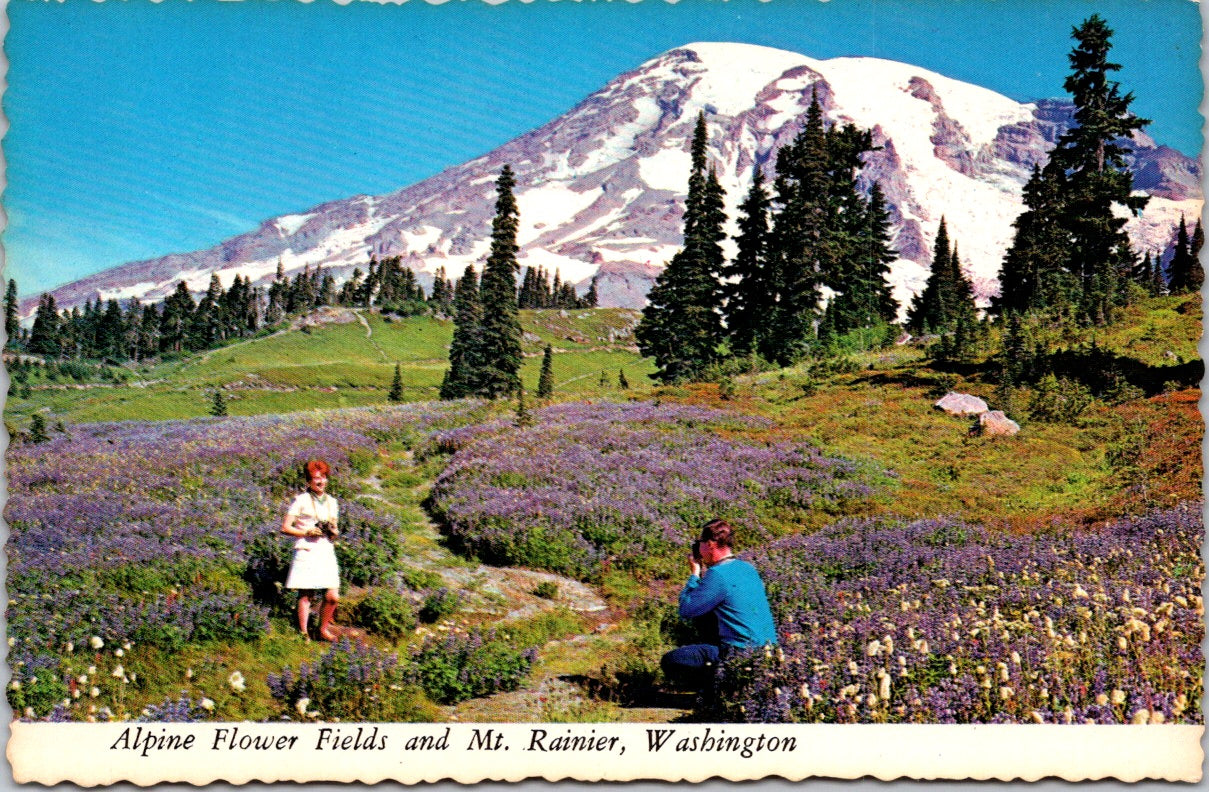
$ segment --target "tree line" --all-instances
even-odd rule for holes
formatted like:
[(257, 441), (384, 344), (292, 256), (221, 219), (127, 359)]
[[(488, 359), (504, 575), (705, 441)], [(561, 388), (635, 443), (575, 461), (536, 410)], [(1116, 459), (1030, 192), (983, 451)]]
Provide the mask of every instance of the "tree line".
[[(212, 274), (207, 290), (195, 299), (184, 280), (160, 303), (95, 299), (68, 310), (58, 310), (53, 293), (42, 294), (30, 329), (20, 327), (17, 282), (9, 279), (5, 299), (5, 327), (8, 349), (51, 358), (135, 362), (209, 349), (279, 326), (288, 318), (328, 306), (373, 309), (393, 315), (452, 315), (458, 287), (446, 275), (443, 266), (436, 270), (432, 288), (427, 294), (400, 256), (379, 261), (371, 257), (365, 273), (358, 267), (338, 288), (334, 276), (320, 268), (305, 267), (291, 278), (285, 275), (281, 261), (269, 287), (254, 287), (249, 277), (237, 275), (225, 290), (216, 274)], [(522, 292), (526, 307), (582, 308), (596, 306), (594, 283), (583, 298), (576, 296), (573, 284), (562, 283), (556, 271), (552, 282), (543, 270), (525, 272), (530, 292)], [(469, 277), (476, 278), (471, 267)]]

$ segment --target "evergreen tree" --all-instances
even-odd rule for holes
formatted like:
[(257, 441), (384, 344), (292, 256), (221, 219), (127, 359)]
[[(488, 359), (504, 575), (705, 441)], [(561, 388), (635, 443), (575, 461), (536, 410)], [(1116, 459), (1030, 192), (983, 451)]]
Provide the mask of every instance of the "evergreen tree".
[(224, 417), (228, 415), (226, 401), (221, 390), (216, 389), (213, 394), (211, 402), (210, 415), (217, 417)]
[(832, 287), (837, 293), (829, 305), (825, 319), (831, 333), (838, 335), (854, 330), (892, 322), (897, 316), (898, 306), (892, 295), (888, 280), (889, 264), (898, 257), (890, 244), (890, 219), (884, 195), (876, 182), (871, 188), (870, 197), (863, 213), (862, 222), (854, 236), (851, 254), (845, 256), (848, 272), (847, 276), (833, 283)]
[(521, 428), (529, 426), (533, 423), (532, 417), (527, 407), (524, 388), (519, 386), (516, 390), (517, 396), (517, 403), (514, 424)]
[(49, 441), (45, 420), (41, 413), (34, 413), (31, 417), (31, 421), (29, 437), (30, 442), (37, 444)]
[(624, 371), (624, 369), (619, 369), (618, 382), (619, 388), (622, 390), (629, 390), (629, 383)]
[(53, 295), (46, 293), (41, 296), (32, 327), (27, 345), (28, 350), (32, 353), (47, 356), (59, 356), (62, 352), (60, 329), (61, 322)]
[(606, 371), (602, 370), (600, 374), (599, 381), (599, 385), (602, 389), (608, 387), (609, 383), (608, 376)]
[(1067, 175), (1060, 222), (1071, 238), (1068, 253), (1071, 272), (1080, 279), (1079, 313), (1083, 321), (1100, 324), (1110, 320), (1118, 273), (1127, 266), (1132, 254), (1124, 227), (1126, 219), (1113, 214), (1116, 205), (1136, 215), (1146, 204), (1147, 197), (1132, 195), (1132, 175), (1126, 166), (1123, 142), (1150, 122), (1129, 112), (1133, 94), (1120, 94), (1119, 84), (1109, 78), (1121, 66), (1108, 60), (1113, 32), (1101, 17), (1094, 14), (1071, 32), (1077, 43), (1069, 56), (1072, 71), (1063, 84), (1075, 103), (1075, 125), (1061, 135), (1050, 159)]
[(737, 244), (737, 256), (723, 272), (731, 282), (725, 287), (727, 299), (724, 310), (731, 354), (737, 356), (747, 356), (757, 348), (774, 305), (775, 285), (771, 282), (768, 258), (770, 227), (770, 198), (764, 185), (764, 175), (757, 166), (747, 196), (739, 208)]
[(160, 319), (160, 345), (164, 351), (181, 352), (186, 348), (188, 330), (192, 323), (195, 310), (195, 304), (184, 281), (180, 281), (173, 293), (164, 299)]
[(143, 307), (139, 335), (139, 357), (144, 359), (156, 356), (160, 349), (160, 334), (161, 318), (154, 303)]
[(706, 168), (708, 131), (702, 113), (698, 118), (691, 146), (691, 170), (684, 220), (684, 247), (677, 252), (651, 288), (636, 334), (641, 353), (654, 358), (657, 367), (656, 378), (664, 382), (674, 382), (694, 379), (720, 358), (719, 345), (724, 337), (721, 316), (722, 291), (719, 279), (724, 263), (721, 245), (725, 220), (722, 189), (713, 171)]
[(396, 362), (393, 379), (390, 390), (388, 394), (388, 401), (396, 403), (403, 401), (403, 386), (401, 374), (401, 368), (400, 363)]
[(1052, 160), (1045, 168), (1035, 167), (1023, 191), (1024, 210), (1013, 223), (1015, 230), (1013, 241), (1005, 256), (1000, 275), (1000, 295), (993, 300), (992, 307), (996, 312), (1046, 310), (1062, 313), (1079, 301), (1080, 282), (1069, 261), (1070, 235), (1061, 223), (1066, 186), (1066, 174)]
[(1199, 290), (1200, 282), (1194, 282), (1194, 269), (1195, 259), (1191, 251), (1191, 241), (1188, 233), (1184, 216), (1181, 215), (1176, 236), (1176, 241), (1173, 256), (1169, 264), (1168, 272), (1169, 276), (1168, 282), (1171, 293), (1181, 293), (1195, 290)]
[(804, 126), (794, 140), (777, 152), (773, 207), (775, 214), (771, 235), (771, 269), (776, 285), (774, 306), (757, 349), (761, 356), (782, 365), (787, 365), (804, 354), (814, 335), (814, 324), (821, 298), (821, 277), (820, 257), (826, 244), (827, 142), (821, 106), (815, 94), (808, 109)]
[(599, 301), (596, 282), (596, 278), (593, 276), (589, 287), (583, 298), (581, 299), (579, 307), (586, 308), (596, 308)]
[(453, 301), (454, 297), (452, 284), (448, 278), (443, 265), (438, 267), (434, 275), (432, 291), (429, 302), (435, 312), (448, 315), (452, 312)]
[(456, 285), (454, 300), (454, 328), (449, 357), (450, 364), (440, 389), (440, 398), (445, 399), (463, 398), (474, 394), (475, 376), (481, 365), (482, 357), (482, 314), (477, 277), (474, 267), (469, 265)]
[(1204, 233), (1198, 220), (1194, 229), (1190, 245), (1191, 263), (1191, 274), (1189, 278), (1189, 285), (1192, 292), (1199, 292), (1204, 281), (1204, 273), (1200, 255), (1202, 249), (1204, 245)]
[(552, 368), (552, 347), (548, 344), (545, 348), (539, 376), (537, 395), (538, 399), (548, 399), (552, 397), (554, 384)]
[(517, 302), (516, 279), (519, 269), (516, 256), (519, 249), (516, 240), (519, 224), (519, 212), (513, 193), (515, 178), (510, 166), (505, 165), (497, 182), (496, 214), (493, 221), (491, 249), (484, 270), (481, 287), (482, 317), (482, 365), (475, 373), (475, 393), (492, 399), (514, 393), (521, 387), (519, 372), (522, 360), (521, 331)]
[(933, 259), (929, 276), (924, 289), (917, 297), (908, 311), (907, 328), (916, 334), (939, 333), (945, 326), (949, 317), (945, 298), (953, 289), (945, 282), (951, 275), (952, 250), (950, 246), (946, 221), (942, 216), (933, 250)]
[(99, 357), (120, 359), (124, 358), (125, 330), (123, 313), (117, 300), (112, 299), (107, 302), (105, 312), (100, 315), (97, 326), (95, 356)]
[(121, 357), (136, 362), (140, 361), (142, 348), (140, 344), (143, 318), (143, 310), (141, 304), (137, 298), (131, 300), (128, 305), (122, 321), (123, 328)]
[(19, 312), (18, 291), (15, 279), (9, 278), (7, 286), (5, 300), (5, 325), (6, 345), (10, 347), (17, 343), (19, 339)]

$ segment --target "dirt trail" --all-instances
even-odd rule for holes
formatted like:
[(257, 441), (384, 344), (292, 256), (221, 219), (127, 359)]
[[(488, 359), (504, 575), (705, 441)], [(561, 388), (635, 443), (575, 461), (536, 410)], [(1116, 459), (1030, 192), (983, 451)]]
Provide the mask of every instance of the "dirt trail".
[[(411, 546), (420, 545), (424, 548), (407, 556), (407, 564), (438, 574), (450, 588), (458, 591), (463, 599), (460, 614), (499, 624), (530, 618), (542, 612), (564, 607), (581, 615), (589, 632), (551, 642), (541, 649), (543, 654), (580, 655), (589, 653), (597, 667), (605, 662), (610, 647), (628, 640), (614, 630), (619, 615), (611, 609), (597, 589), (573, 578), (526, 568), (470, 564), (450, 552), (444, 545), (438, 527), (425, 515), (409, 532)], [(591, 700), (586, 680), (543, 669), (539, 663), (524, 689), (472, 700), (443, 709), (451, 720), (473, 722), (542, 722), (578, 720), (577, 714), (582, 713), (592, 720), (591, 714), (608, 710), (607, 705)], [(635, 706), (620, 706), (612, 709), (618, 721), (660, 723), (683, 719), (692, 709), (692, 697), (654, 691), (650, 699)], [(387, 501), (376, 475), (367, 478), (362, 497)], [(543, 583), (553, 583), (558, 593), (551, 599), (533, 593)], [(422, 485), (412, 490), (418, 502), (426, 486)], [(396, 460), (412, 465), (410, 451)], [(453, 624), (434, 625), (433, 632), (450, 628)]]
[(373, 331), (368, 321), (360, 311), (351, 311), (366, 331), (366, 338), (369, 342), (378, 352), (385, 362), (389, 362), (389, 357), (377, 342), (373, 338)]

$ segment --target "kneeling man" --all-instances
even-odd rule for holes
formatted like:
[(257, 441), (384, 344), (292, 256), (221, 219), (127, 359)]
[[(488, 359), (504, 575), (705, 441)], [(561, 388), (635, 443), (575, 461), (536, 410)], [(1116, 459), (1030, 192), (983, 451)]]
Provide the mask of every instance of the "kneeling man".
[(718, 642), (680, 647), (665, 654), (661, 662), (664, 673), (671, 680), (695, 687), (706, 687), (712, 678), (714, 667), (734, 650), (778, 644), (776, 630), (762, 580), (753, 565), (733, 555), (733, 528), (725, 521), (717, 519), (704, 524), (690, 560), (690, 577), (679, 597), (679, 615), (691, 620), (711, 613), (717, 620)]

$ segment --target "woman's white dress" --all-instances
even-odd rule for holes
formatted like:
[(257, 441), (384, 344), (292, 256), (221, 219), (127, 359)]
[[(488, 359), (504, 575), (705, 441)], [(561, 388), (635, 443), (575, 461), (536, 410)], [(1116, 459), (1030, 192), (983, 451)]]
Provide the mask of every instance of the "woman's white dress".
[[(294, 557), (285, 585), (289, 589), (335, 589), (339, 587), (339, 573), (334, 544), (326, 537), (299, 537), (294, 546)], [(335, 498), (325, 493), (322, 497), (316, 498), (308, 491), (297, 496), (290, 506), (287, 513), (295, 517), (294, 526), (304, 530), (312, 529), (319, 522), (338, 522), (338, 504)]]

